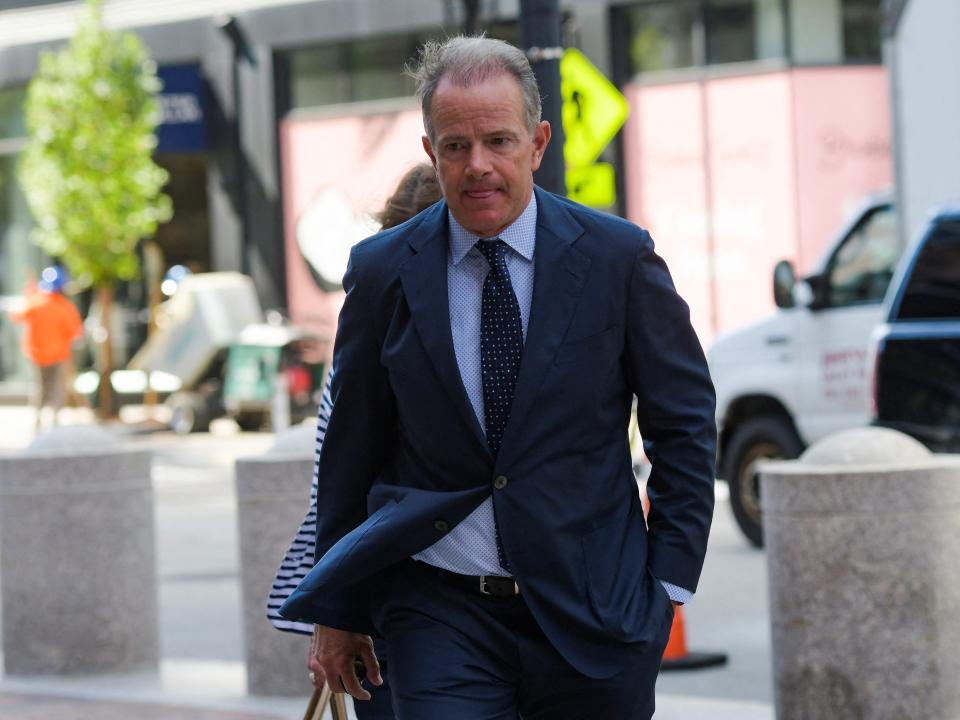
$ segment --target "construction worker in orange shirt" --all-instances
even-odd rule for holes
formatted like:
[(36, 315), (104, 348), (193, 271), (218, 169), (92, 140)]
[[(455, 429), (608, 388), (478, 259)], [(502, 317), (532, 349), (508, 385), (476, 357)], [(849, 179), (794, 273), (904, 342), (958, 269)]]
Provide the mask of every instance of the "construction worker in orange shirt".
[(63, 289), (69, 278), (65, 269), (57, 264), (44, 269), (35, 288), (28, 288), (25, 299), (25, 306), (20, 310), (11, 312), (11, 319), (26, 326), (21, 349), (38, 370), (39, 389), (36, 393), (36, 428), (41, 429), (43, 409), (49, 406), (53, 411), (52, 425), (57, 426), (59, 410), (64, 404), (67, 393), (66, 385), (72, 362), (72, 350), (74, 341), (82, 335), (82, 320), (74, 304), (64, 296)]

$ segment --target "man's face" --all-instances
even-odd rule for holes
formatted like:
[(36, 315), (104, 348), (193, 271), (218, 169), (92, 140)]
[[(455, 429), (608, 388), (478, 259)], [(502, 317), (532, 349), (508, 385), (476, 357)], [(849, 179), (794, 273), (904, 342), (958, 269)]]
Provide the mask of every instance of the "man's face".
[(524, 120), (522, 93), (518, 82), (510, 74), (501, 74), (471, 87), (460, 87), (442, 78), (430, 102), (435, 139), (423, 138), (424, 148), (435, 166), (444, 196), (455, 219), (467, 230), (482, 237), (495, 236), (518, 217), (530, 201), (533, 185), (533, 172), (538, 169), (550, 137), (550, 124), (541, 120), (531, 137)]

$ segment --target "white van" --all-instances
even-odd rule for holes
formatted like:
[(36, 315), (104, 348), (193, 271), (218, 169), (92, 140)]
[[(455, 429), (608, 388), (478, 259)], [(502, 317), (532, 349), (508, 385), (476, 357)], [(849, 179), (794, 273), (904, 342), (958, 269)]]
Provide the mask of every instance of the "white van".
[(868, 424), (872, 416), (871, 372), (867, 364), (872, 329), (882, 320), (882, 303), (900, 254), (892, 193), (870, 197), (844, 228), (812, 274), (798, 281), (790, 261), (781, 261), (774, 269), (774, 296), (778, 309), (773, 315), (740, 330), (719, 336), (709, 351), (709, 364), (717, 392), (717, 417), (719, 433), (718, 475), (729, 482), (731, 505), (738, 524), (753, 544), (763, 545), (757, 466), (763, 460), (797, 457), (806, 446), (835, 431)]

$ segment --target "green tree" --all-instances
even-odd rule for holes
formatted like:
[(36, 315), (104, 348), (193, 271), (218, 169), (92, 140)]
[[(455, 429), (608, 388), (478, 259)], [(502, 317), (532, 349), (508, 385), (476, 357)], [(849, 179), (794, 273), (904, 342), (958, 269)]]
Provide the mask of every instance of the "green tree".
[(102, 23), (101, 0), (88, 0), (85, 14), (69, 44), (58, 51), (44, 53), (29, 87), (24, 108), (29, 139), (19, 165), (19, 178), (37, 224), (32, 238), (48, 256), (58, 258), (82, 285), (95, 287), (101, 310), (98, 361), (101, 415), (109, 413), (112, 403), (110, 376), (112, 369), (112, 345), (109, 335), (111, 307), (116, 282), (136, 278), (140, 270), (136, 252), (137, 243), (154, 235), (158, 224), (172, 217), (171, 199), (161, 192), (169, 175), (152, 160), (160, 109), (156, 98), (161, 84), (142, 42), (134, 33), (107, 31)]

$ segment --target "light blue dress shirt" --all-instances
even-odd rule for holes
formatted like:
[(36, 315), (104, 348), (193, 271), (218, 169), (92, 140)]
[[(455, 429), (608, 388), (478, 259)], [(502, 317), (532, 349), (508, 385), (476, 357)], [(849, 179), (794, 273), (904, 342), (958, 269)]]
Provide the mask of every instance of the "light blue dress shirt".
[[(483, 285), (490, 267), (479, 250), (474, 247), (482, 239), (463, 228), (448, 210), (449, 236), (448, 264), (448, 304), (454, 349), (463, 384), (473, 409), (483, 428), (484, 412), (480, 346), (480, 322)], [(491, 496), (440, 540), (413, 558), (460, 574), (510, 576), (509, 572), (499, 564), (493, 503)], [(519, 306), (524, 340), (526, 339), (534, 284), (534, 254), (536, 238), (537, 204), (533, 194), (529, 204), (517, 219), (497, 236), (509, 246), (505, 260)], [(687, 602), (693, 593), (663, 581), (664, 586), (673, 601)]]

